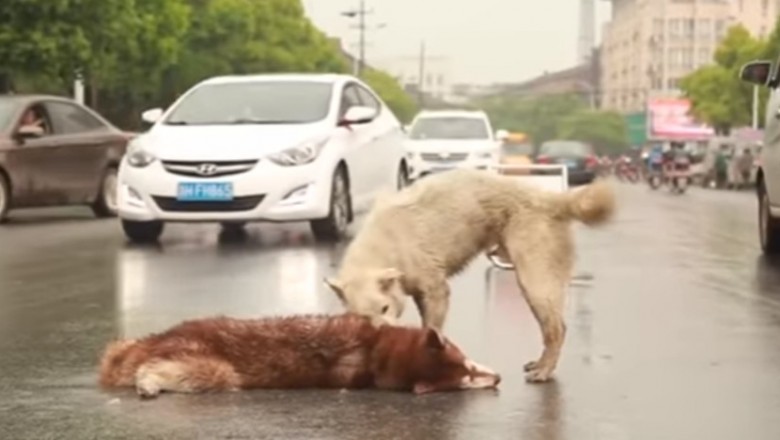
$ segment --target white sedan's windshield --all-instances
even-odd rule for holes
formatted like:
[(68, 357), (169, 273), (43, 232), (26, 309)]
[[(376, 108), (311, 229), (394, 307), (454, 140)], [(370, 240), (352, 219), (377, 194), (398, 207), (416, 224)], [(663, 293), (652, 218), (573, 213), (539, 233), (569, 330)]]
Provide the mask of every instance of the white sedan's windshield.
[(301, 81), (263, 81), (202, 85), (181, 101), (164, 122), (170, 125), (252, 124), (294, 124), (315, 122), (324, 119), (328, 115), (333, 85), (325, 82)]
[(438, 139), (445, 140), (458, 139), (462, 140), (481, 139), (489, 139), (490, 135), (487, 125), (483, 119), (470, 117), (428, 117), (418, 119), (412, 127), (409, 137), (414, 140), (434, 140)]

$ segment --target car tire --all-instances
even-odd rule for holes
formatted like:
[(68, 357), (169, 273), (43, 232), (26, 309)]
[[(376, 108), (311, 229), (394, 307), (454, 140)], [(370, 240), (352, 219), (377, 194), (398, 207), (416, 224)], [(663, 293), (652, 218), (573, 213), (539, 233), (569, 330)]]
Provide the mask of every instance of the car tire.
[(6, 217), (11, 205), (11, 195), (10, 186), (7, 180), (4, 175), (0, 172), (0, 223), (6, 222)]
[(105, 172), (101, 181), (100, 188), (96, 199), (92, 206), (93, 213), (98, 217), (105, 218), (112, 217), (116, 217), (118, 210), (118, 205), (117, 201), (118, 197), (117, 191), (118, 173), (117, 168), (110, 167)]
[(405, 164), (401, 163), (398, 171), (396, 180), (397, 190), (399, 191), (405, 188), (411, 184), (410, 180), (408, 170)]
[(246, 226), (246, 222), (221, 222), (221, 227), (224, 231), (229, 232), (236, 232), (244, 230), (245, 226)]
[(314, 220), (310, 222), (311, 229), (316, 239), (320, 241), (337, 241), (345, 236), (349, 225), (351, 221), (351, 199), (347, 182), (345, 169), (339, 167), (334, 175), (332, 182), (329, 213), (326, 218)]
[(157, 221), (144, 221), (144, 222), (125, 220), (121, 220), (122, 228), (126, 236), (131, 242), (138, 243), (152, 243), (157, 242), (164, 229), (164, 223)]
[(769, 255), (776, 255), (780, 254), (780, 221), (772, 216), (769, 207), (769, 198), (766, 190), (762, 183), (759, 192), (759, 205), (758, 209), (759, 223), (759, 236), (761, 248), (764, 254)]

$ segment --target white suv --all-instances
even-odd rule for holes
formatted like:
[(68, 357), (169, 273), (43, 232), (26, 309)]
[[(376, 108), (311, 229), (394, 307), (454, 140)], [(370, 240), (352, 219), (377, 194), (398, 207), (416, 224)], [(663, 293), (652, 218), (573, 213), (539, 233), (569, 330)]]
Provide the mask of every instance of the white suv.
[(489, 117), (482, 111), (452, 110), (428, 111), (420, 112), (411, 123), (405, 146), (409, 167), (409, 176), (412, 181), (429, 174), (458, 168), (487, 169), (498, 162), (501, 142), (507, 135), (506, 130), (499, 130), (494, 136)]
[(167, 222), (220, 222), (226, 227), (240, 227), (251, 221), (310, 221), (315, 237), (323, 239), (337, 239), (342, 237), (355, 213), (368, 208), (378, 193), (402, 186), (407, 180), (401, 124), (390, 110), (366, 84), (351, 76), (324, 74), (271, 74), (263, 75), (217, 77), (197, 84), (176, 101), (168, 110), (154, 109), (144, 113), (143, 118), (154, 125), (150, 130), (132, 141), (119, 168), (118, 205), (124, 231), (131, 241), (156, 241)]

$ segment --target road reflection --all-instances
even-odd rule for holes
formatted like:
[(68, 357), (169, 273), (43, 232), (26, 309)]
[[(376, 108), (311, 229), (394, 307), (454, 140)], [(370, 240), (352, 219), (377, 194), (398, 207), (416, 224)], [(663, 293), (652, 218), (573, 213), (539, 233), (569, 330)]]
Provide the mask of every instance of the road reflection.
[(336, 257), (328, 247), (314, 247), (296, 235), (282, 234), (273, 239), (233, 241), (226, 247), (217, 239), (189, 240), (157, 247), (127, 247), (118, 250), (116, 261), (116, 318), (123, 337), (134, 337), (163, 329), (185, 319), (223, 314), (236, 317), (254, 317), (306, 313), (325, 313), (342, 311), (334, 294), (327, 291), (321, 279), (331, 273), (332, 259)]

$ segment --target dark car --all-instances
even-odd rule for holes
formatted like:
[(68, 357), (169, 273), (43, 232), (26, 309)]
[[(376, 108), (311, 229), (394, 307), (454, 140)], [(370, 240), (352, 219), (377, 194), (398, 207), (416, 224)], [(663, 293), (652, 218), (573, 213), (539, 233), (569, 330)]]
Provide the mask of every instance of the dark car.
[(559, 164), (566, 165), (568, 173), (568, 181), (570, 185), (587, 184), (593, 181), (597, 174), (599, 161), (592, 147), (588, 144), (579, 141), (567, 140), (552, 140), (543, 143), (540, 147), (536, 157), (535, 162), (539, 164)]
[(0, 96), (0, 221), (4, 220), (10, 209), (73, 205), (89, 205), (98, 217), (116, 216), (116, 178), (117, 168), (132, 134), (121, 131), (92, 110), (70, 99), (55, 96), (33, 95)]

